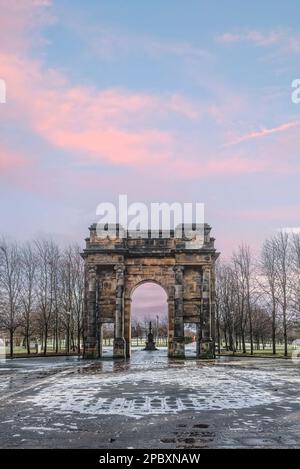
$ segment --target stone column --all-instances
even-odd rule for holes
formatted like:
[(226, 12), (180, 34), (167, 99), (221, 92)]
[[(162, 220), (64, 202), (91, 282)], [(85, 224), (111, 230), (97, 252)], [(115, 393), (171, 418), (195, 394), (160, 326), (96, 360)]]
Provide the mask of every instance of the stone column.
[(96, 280), (96, 317), (97, 337), (97, 353), (98, 357), (102, 357), (102, 351), (103, 335), (101, 319), (100, 301), (101, 293), (101, 283), (99, 277)]
[[(211, 323), (211, 335), (214, 346), (215, 347), (216, 341), (216, 302), (215, 281), (215, 265), (213, 264), (211, 272)], [(215, 349), (214, 347), (214, 352), (215, 354)]]
[(97, 328), (96, 305), (96, 268), (93, 266), (87, 266), (87, 292), (85, 318), (85, 331), (84, 338), (85, 336), (84, 358), (97, 358), (98, 354), (97, 347)]
[(125, 296), (124, 303), (124, 336), (126, 344), (126, 358), (130, 358), (131, 353), (131, 316), (131, 298)]
[(115, 322), (114, 349), (113, 353), (115, 358), (125, 358), (125, 350), (124, 327), (124, 272), (125, 268), (123, 264), (119, 264), (115, 266), (116, 274), (116, 299)]
[(184, 266), (174, 266), (175, 276), (175, 280), (174, 303), (174, 335), (172, 343), (170, 356), (180, 358), (184, 358), (185, 354), (184, 330), (183, 311), (183, 278)]
[(211, 274), (210, 267), (204, 266), (202, 272), (202, 292), (201, 309), (200, 328), (200, 332), (199, 339), (197, 343), (197, 357), (210, 359), (215, 357), (214, 344), (212, 337), (211, 328), (212, 324), (211, 311)]

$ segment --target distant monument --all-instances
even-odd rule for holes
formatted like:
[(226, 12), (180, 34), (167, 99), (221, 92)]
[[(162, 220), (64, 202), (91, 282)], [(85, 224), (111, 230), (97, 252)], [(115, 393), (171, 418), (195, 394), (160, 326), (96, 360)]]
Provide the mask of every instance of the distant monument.
[(149, 351), (153, 351), (158, 350), (155, 345), (155, 343), (153, 339), (152, 326), (152, 324), (150, 320), (149, 327), (149, 332), (147, 336), (147, 340), (145, 348), (142, 350)]

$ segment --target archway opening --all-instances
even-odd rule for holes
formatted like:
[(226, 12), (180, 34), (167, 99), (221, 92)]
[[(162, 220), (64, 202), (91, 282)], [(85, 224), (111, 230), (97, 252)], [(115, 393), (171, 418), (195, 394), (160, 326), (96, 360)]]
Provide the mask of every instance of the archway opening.
[[(99, 352), (99, 356), (107, 358), (112, 358), (113, 356), (113, 352), (114, 330), (114, 323), (103, 323), (100, 328), (99, 333), (100, 335), (101, 333), (101, 340), (102, 346), (98, 352)], [(99, 345), (99, 340), (98, 342), (98, 347)]]
[(185, 349), (185, 355), (186, 359), (191, 357), (196, 358), (197, 348), (197, 341), (199, 332), (199, 328), (197, 324), (193, 323), (184, 323), (184, 327)]
[(148, 281), (139, 285), (133, 292), (131, 298), (131, 352), (143, 350), (145, 348), (147, 339), (151, 328), (155, 345), (158, 350), (165, 350), (167, 354), (168, 334), (168, 299), (167, 294), (163, 287), (152, 281)]

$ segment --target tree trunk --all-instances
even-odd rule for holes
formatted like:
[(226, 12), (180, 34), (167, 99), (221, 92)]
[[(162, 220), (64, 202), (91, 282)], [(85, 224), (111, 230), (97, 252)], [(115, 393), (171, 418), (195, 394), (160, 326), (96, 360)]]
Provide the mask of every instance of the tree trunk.
[(288, 357), (288, 348), (287, 331), (286, 314), (286, 307), (284, 307), (283, 312), (283, 328), (284, 346), (284, 356)]
[(274, 306), (273, 305), (272, 314), (272, 352), (275, 356), (276, 352), (276, 311)]
[(249, 313), (249, 327), (250, 343), (250, 354), (253, 355), (253, 335), (252, 318), (252, 314), (250, 310)]
[(13, 353), (14, 349), (13, 342), (14, 334), (14, 330), (12, 329), (10, 329), (9, 333), (10, 331), (10, 358), (13, 358)]
[(80, 328), (79, 324), (78, 323), (77, 330), (77, 352), (79, 356), (81, 352), (80, 339), (81, 339)]
[(26, 334), (26, 341), (27, 349), (27, 353), (30, 354), (30, 340), (29, 331), (27, 327)]
[(241, 333), (242, 338), (242, 342), (243, 354), (246, 354), (246, 348), (245, 337), (244, 330), (242, 330), (242, 335)]
[(68, 322), (67, 326), (66, 337), (66, 345), (65, 350), (66, 348), (66, 354), (69, 355), (70, 351), (70, 327)]
[(47, 353), (47, 348), (48, 332), (48, 325), (45, 325), (44, 334), (44, 352), (43, 352), (45, 356)]
[(219, 355), (221, 350), (220, 339), (220, 325), (218, 309), (217, 310), (216, 323), (217, 339), (217, 347), (218, 353)]
[(227, 335), (227, 331), (225, 327), (224, 329), (224, 333), (225, 345), (226, 351), (228, 351), (228, 344)]

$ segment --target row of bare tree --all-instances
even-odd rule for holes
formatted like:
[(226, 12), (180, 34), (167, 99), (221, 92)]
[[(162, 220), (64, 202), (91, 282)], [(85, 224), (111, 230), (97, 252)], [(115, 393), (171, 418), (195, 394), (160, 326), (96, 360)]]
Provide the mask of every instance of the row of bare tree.
[[(83, 261), (80, 255), (80, 249), (76, 244), (61, 249), (55, 242), (46, 239), (20, 244), (1, 238), (0, 243), (0, 329), (9, 335), (10, 355), (14, 356), (14, 335), (22, 336), (28, 353), (33, 342), (41, 344), (45, 355), (50, 341), (52, 350), (58, 354), (63, 343), (63, 352), (80, 351), (83, 331), (84, 277)], [(264, 347), (266, 343), (272, 342), (272, 350), (275, 355), (279, 343), (284, 343), (284, 354), (288, 355), (288, 346), (296, 325), (300, 323), (300, 235), (280, 232), (265, 241), (259, 255), (255, 257), (248, 245), (242, 243), (228, 262), (220, 261), (217, 266), (216, 299), (216, 320), (217, 344), (220, 352), (224, 342), (227, 350), (246, 352), (249, 343), (250, 353), (254, 354), (254, 348)], [(133, 323), (133, 337), (140, 338), (145, 334), (146, 326), (142, 328), (141, 323)], [(158, 335), (167, 336), (166, 324), (161, 323)]]
[(246, 344), (250, 344), (250, 353), (254, 354), (254, 348), (264, 347), (267, 342), (272, 342), (272, 351), (275, 355), (278, 342), (284, 344), (284, 355), (288, 356), (288, 345), (293, 336), (293, 332), (300, 323), (300, 237), (299, 233), (289, 233), (281, 231), (265, 241), (259, 255), (255, 258), (248, 244), (242, 244), (232, 256), (229, 262), (220, 262), (217, 266), (216, 310), (217, 342), (219, 351), (224, 340), (227, 350), (235, 351), (240, 350), (246, 354)]
[(149, 325), (151, 321), (152, 327), (152, 331), (154, 338), (157, 342), (164, 343), (164, 345), (167, 345), (168, 331), (168, 322), (166, 317), (160, 318), (158, 321), (157, 316), (152, 318), (147, 316), (142, 322), (136, 319), (132, 321), (131, 334), (133, 340), (134, 338), (138, 346), (139, 343), (144, 344), (149, 332)]
[(43, 353), (46, 354), (48, 345), (51, 339), (53, 350), (58, 353), (63, 340), (65, 353), (76, 350), (79, 354), (82, 332), (83, 303), (84, 293), (84, 277), (83, 262), (79, 254), (79, 246), (73, 245), (62, 249), (54, 242), (46, 239), (38, 240), (21, 245), (3, 238), (0, 241), (0, 328), (9, 334), (10, 353), (13, 357), (14, 349), (14, 337), (17, 332), (23, 336), (27, 351), (30, 354), (30, 346), (33, 342), (42, 343)]

